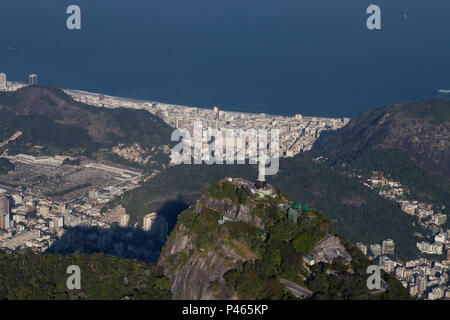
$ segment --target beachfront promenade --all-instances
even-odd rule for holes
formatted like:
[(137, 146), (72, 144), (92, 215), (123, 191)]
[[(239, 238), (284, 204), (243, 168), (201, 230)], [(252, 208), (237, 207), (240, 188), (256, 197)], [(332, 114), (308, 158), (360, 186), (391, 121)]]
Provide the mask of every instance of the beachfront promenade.
[(203, 128), (224, 129), (265, 129), (269, 131), (272, 129), (280, 129), (280, 152), (283, 157), (291, 157), (300, 152), (310, 150), (314, 142), (324, 130), (335, 130), (340, 128), (347, 124), (350, 119), (346, 118), (330, 118), (308, 117), (297, 114), (293, 117), (276, 115), (236, 112), (220, 110), (217, 106), (209, 109), (168, 104), (152, 101), (141, 101), (110, 96), (74, 90), (64, 90), (77, 101), (98, 107), (113, 108), (117, 108), (121, 107), (146, 110), (159, 117), (168, 124), (175, 128), (184, 129), (189, 130), (192, 134), (195, 121), (201, 121)]

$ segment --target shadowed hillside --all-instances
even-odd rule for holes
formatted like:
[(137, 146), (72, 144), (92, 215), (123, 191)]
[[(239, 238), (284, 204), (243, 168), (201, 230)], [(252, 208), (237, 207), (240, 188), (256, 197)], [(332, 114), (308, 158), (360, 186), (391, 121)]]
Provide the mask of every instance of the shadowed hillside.
[(347, 125), (336, 132), (326, 135), (317, 141), (314, 147), (328, 155), (334, 155), (346, 161), (353, 161), (358, 159), (359, 155), (375, 148), (381, 153), (395, 149), (399, 150), (410, 159), (419, 164), (427, 170), (450, 178), (450, 101), (441, 99), (433, 99), (428, 101), (404, 103), (373, 110), (366, 111), (351, 120)]

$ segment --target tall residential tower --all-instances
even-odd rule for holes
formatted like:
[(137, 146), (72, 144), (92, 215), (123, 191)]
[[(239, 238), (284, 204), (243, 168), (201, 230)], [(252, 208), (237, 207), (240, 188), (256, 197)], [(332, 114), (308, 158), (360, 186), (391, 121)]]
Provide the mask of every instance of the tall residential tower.
[(29, 85), (37, 85), (38, 83), (38, 78), (36, 74), (32, 74), (30, 75), (29, 76)]
[(6, 90), (7, 85), (6, 74), (4, 73), (0, 73), (0, 90)]

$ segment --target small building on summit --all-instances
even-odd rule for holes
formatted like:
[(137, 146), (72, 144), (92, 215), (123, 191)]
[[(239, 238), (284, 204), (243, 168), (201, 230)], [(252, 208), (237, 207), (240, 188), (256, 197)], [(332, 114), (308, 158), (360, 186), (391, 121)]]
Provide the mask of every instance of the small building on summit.
[(288, 211), (288, 219), (292, 221), (293, 223), (297, 224), (298, 218), (301, 214), (299, 211), (292, 208), (289, 208)]
[(303, 257), (303, 261), (309, 266), (313, 266), (315, 264), (315, 260), (310, 256), (308, 255), (304, 255)]
[(294, 223), (297, 224), (298, 218), (301, 216), (302, 212), (302, 208), (300, 204), (301, 203), (295, 202), (292, 203), (291, 202), (287, 212), (288, 218), (290, 220)]

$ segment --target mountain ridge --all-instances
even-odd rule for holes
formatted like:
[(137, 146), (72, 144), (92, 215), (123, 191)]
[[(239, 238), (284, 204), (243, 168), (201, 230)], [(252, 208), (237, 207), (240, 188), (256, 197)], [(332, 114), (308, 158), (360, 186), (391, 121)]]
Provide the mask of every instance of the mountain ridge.
[(44, 86), (29, 86), (16, 91), (0, 93), (0, 140), (6, 140), (20, 129), (21, 135), (0, 148), (3, 153), (6, 149), (9, 154), (15, 154), (19, 153), (49, 155), (62, 154), (72, 156), (86, 156), (99, 159), (105, 158), (109, 160), (124, 162), (135, 166), (146, 167), (138, 163), (121, 158), (111, 151), (113, 147), (140, 145), (138, 149), (144, 158), (149, 157), (151, 165), (159, 166), (168, 164), (169, 158), (167, 150), (171, 144), (170, 137), (173, 129), (156, 116), (144, 110), (138, 110), (123, 108), (110, 109), (91, 106), (76, 101), (60, 89)]
[(426, 170), (442, 175), (450, 179), (450, 101), (442, 99), (432, 99), (419, 102), (411, 102), (398, 104), (364, 112), (354, 118), (344, 127), (334, 132), (324, 135), (316, 141), (314, 148), (329, 155), (337, 155), (350, 160), (366, 150), (375, 147), (382, 150), (397, 149), (403, 152), (407, 157), (423, 166)]
[[(313, 209), (290, 202), (283, 193), (274, 189), (270, 185), (263, 190), (256, 189), (250, 181), (239, 178), (227, 178), (211, 185), (194, 206), (184, 211), (179, 215), (177, 224), (168, 239), (158, 262), (165, 269), (165, 273), (171, 281), (171, 289), (175, 299), (325, 299), (378, 299), (389, 298), (409, 299), (409, 295), (397, 280), (387, 274), (382, 275), (389, 284), (387, 291), (378, 296), (370, 294), (366, 286), (366, 269), (370, 262), (361, 252), (337, 234), (324, 214)], [(310, 253), (317, 262), (308, 263)], [(335, 252), (330, 257), (327, 252)]]

